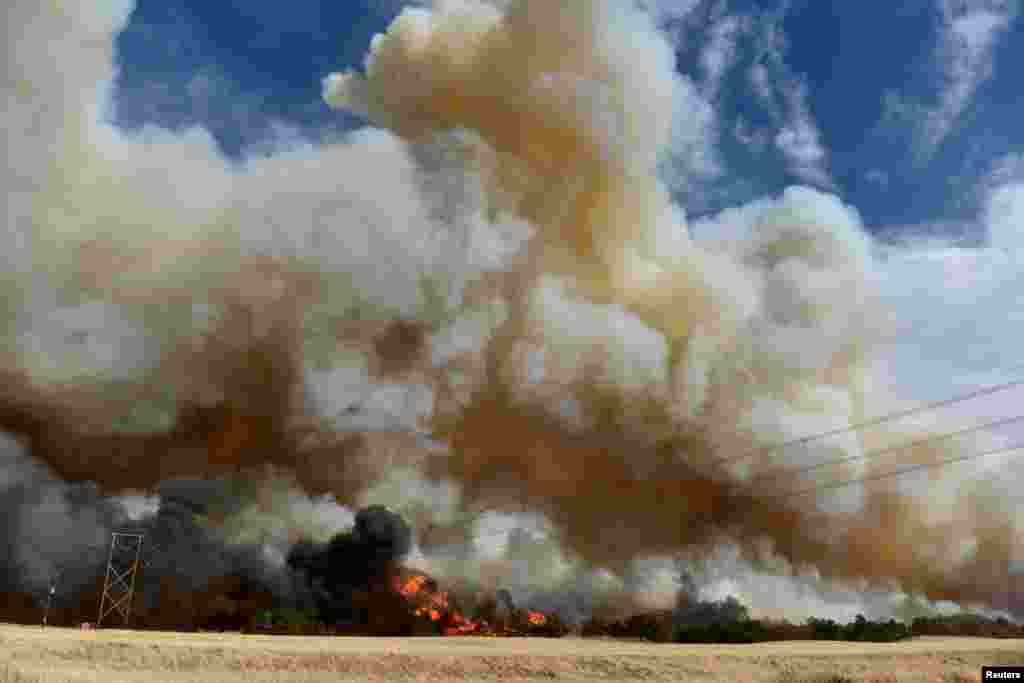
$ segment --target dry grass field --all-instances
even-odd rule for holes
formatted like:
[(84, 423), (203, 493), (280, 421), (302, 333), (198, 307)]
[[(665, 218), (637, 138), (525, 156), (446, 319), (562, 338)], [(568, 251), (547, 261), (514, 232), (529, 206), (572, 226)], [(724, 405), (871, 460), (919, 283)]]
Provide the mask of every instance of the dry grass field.
[(908, 681), (952, 683), (979, 681), (982, 664), (1024, 664), (1024, 641), (965, 638), (920, 638), (900, 643), (848, 643), (801, 641), (747, 645), (671, 645), (592, 639), (429, 638), (332, 638), (221, 634), (192, 634), (114, 630), (93, 631), (0, 625), (0, 683), (128, 682), (137, 683), (235, 683), (371, 681), (492, 681), (506, 683), (546, 680), (567, 681), (727, 681), (819, 683)]

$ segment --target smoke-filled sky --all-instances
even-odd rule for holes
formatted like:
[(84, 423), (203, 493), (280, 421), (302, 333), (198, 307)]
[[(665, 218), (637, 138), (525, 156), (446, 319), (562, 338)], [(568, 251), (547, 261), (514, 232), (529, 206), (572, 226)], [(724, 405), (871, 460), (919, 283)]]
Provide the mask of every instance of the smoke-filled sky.
[[(998, 0), (964, 2), (916, 1), (899, 7), (801, 2), (652, 1), (648, 3), (671, 44), (678, 72), (695, 91), (679, 104), (687, 108), (677, 148), (685, 181), (672, 188), (691, 216), (707, 216), (804, 182), (838, 194), (858, 211), (868, 232), (888, 240), (925, 237), (956, 245), (979, 246), (995, 232), (1012, 242), (1012, 191), (998, 192), (1024, 178), (1024, 134), (1017, 123), (1024, 114), (1012, 65), (1024, 58), (1024, 23), (1018, 20), (1019, 2)], [(116, 40), (119, 70), (111, 116), (124, 129), (153, 125), (179, 130), (198, 124), (212, 133), (223, 153), (233, 159), (260, 152), (285, 134), (319, 141), (366, 124), (362, 119), (328, 108), (320, 96), (320, 78), (330, 72), (361, 66), (372, 35), (383, 31), (403, 6), (399, 1), (206, 3), (175, 0), (171, 2), (139, 2)], [(914, 363), (918, 381), (949, 380), (943, 364), (954, 364), (954, 375), (1016, 363), (1011, 350), (992, 347), (992, 337), (1013, 338), (974, 323), (974, 292), (959, 294), (970, 284), (1013, 290), (996, 267), (970, 249), (913, 258), (915, 287), (897, 286), (895, 296), (914, 295), (915, 328), (928, 336), (920, 357), (901, 357), (901, 364)], [(985, 290), (993, 312), (1013, 305), (1012, 292)], [(935, 297), (938, 309), (923, 307), (918, 288), (934, 291), (945, 284), (953, 291)], [(936, 396), (945, 395), (945, 384), (933, 387)]]
[(171, 482), (243, 478), (250, 483), (203, 494), (219, 543), (259, 547), (272, 568), (296, 537), (321, 541), (348, 525), (358, 506), (382, 502), (403, 512), (415, 532), (412, 560), (431, 572), (578, 616), (603, 601), (671, 605), (682, 565), (707, 595), (735, 592), (759, 613), (800, 616), (858, 609), (884, 614), (905, 593), (1020, 612), (1019, 452), (794, 498), (783, 494), (999, 448), (1024, 438), (1024, 429), (976, 432), (873, 458), (878, 449), (1018, 415), (1022, 388), (786, 449), (766, 447), (1021, 376), (1019, 279), (1024, 271), (1024, 147), (1013, 65), (1024, 45), (1017, 1), (939, 0), (889, 7), (796, 2), (447, 0), (431, 3), (39, 2), (17, 0), (5, 6), (3, 223), (0, 284), (0, 420), (9, 584), (35, 588), (87, 547), (93, 550), (120, 516), (146, 517)]

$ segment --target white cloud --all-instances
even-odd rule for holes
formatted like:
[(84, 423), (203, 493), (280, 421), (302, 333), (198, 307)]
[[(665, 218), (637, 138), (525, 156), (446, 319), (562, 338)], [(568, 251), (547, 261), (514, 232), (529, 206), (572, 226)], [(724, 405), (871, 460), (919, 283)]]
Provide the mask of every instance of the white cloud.
[(1024, 243), (1024, 153), (1009, 153), (993, 161), (987, 174), (978, 181), (975, 193), (980, 206), (982, 224), (990, 246), (1007, 251), (1014, 258)]
[[(782, 22), (789, 7), (786, 2), (781, 9), (766, 16), (757, 28), (755, 60), (747, 72), (747, 80), (756, 98), (772, 118), (777, 128), (774, 134), (774, 145), (785, 161), (789, 173), (805, 183), (822, 188), (830, 189), (835, 187), (828, 170), (828, 152), (821, 138), (821, 133), (808, 104), (808, 91), (806, 83), (791, 70), (785, 59), (787, 41), (782, 29)], [(756, 140), (751, 131), (745, 131), (747, 139)]]
[[(680, 100), (685, 106), (676, 120), (686, 122), (678, 130), (663, 176), (673, 188), (685, 189), (700, 180), (715, 179), (722, 175), (721, 156), (716, 145), (722, 133), (720, 101), (727, 80), (740, 59), (745, 37), (753, 38), (754, 61), (744, 74), (756, 98), (769, 115), (773, 125), (762, 129), (754, 129), (747, 120), (738, 120), (730, 132), (737, 141), (758, 154), (770, 141), (782, 157), (789, 173), (803, 183), (830, 190), (834, 185), (827, 167), (828, 155), (818, 126), (810, 110), (806, 84), (792, 72), (785, 59), (787, 41), (781, 24), (789, 9), (789, 3), (760, 17), (729, 13), (727, 2), (718, 2), (699, 12), (693, 11), (700, 3), (648, 3), (657, 24), (669, 34), (677, 48), (688, 47), (699, 35), (702, 47), (697, 56), (697, 85), (694, 93)], [(678, 92), (684, 93), (692, 85), (688, 80)], [(699, 199), (689, 208), (701, 211)]]
[(998, 41), (1018, 14), (1018, 3), (1014, 0), (938, 0), (938, 8), (941, 15), (941, 33), (935, 54), (941, 65), (943, 89), (938, 105), (928, 111), (922, 126), (922, 154), (928, 155), (948, 136), (982, 84), (992, 76), (994, 68), (993, 54)]
[(674, 40), (675, 44), (680, 45), (684, 35), (678, 30), (680, 24), (686, 21), (697, 7), (701, 4), (702, 0), (637, 0), (637, 6), (648, 11), (657, 25), (668, 32)]
[(728, 15), (714, 21), (706, 30), (709, 39), (700, 56), (700, 64), (703, 76), (703, 91), (709, 100), (716, 99), (721, 90), (725, 76), (735, 63), (738, 56), (738, 41), (751, 27), (750, 18), (733, 15)]
[(763, 104), (771, 109), (775, 108), (775, 98), (770, 79), (767, 67), (759, 62), (753, 63), (748, 71), (748, 79), (755, 94)]
[(674, 191), (683, 191), (703, 181), (720, 177), (724, 171), (723, 164), (717, 145), (720, 136), (718, 112), (713, 102), (699, 92), (698, 88), (687, 78), (680, 76), (677, 80), (671, 129), (671, 141), (659, 164), (659, 177)]
[(807, 183), (821, 187), (831, 188), (833, 184), (827, 168), (827, 152), (821, 140), (821, 133), (809, 109), (805, 83), (794, 81), (784, 84), (783, 94), (790, 114), (785, 124), (777, 134), (774, 141), (777, 148), (786, 160), (789, 172)]
[(1017, 182), (1024, 181), (1024, 153), (1010, 153), (994, 161), (989, 172), (982, 182), (982, 188), (989, 187), (994, 187), (1011, 182)]
[(1017, 257), (1024, 243), (1024, 182), (1015, 182), (997, 188), (990, 194), (985, 211), (985, 221), (990, 242), (993, 246), (1012, 250)]
[(733, 129), (733, 134), (737, 141), (746, 147), (752, 152), (756, 154), (762, 152), (769, 140), (769, 135), (768, 131), (761, 129), (756, 129), (742, 117), (738, 117)]

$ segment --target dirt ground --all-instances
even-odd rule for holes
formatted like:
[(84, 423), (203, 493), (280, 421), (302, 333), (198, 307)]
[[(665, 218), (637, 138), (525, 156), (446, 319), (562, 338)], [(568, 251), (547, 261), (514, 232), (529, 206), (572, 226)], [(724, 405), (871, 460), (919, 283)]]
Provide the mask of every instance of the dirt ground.
[(1024, 641), (969, 638), (922, 638), (890, 644), (799, 641), (745, 645), (675, 645), (595, 639), (449, 638), (332, 638), (223, 634), (191, 634), (113, 630), (87, 630), (0, 625), (0, 683), (114, 682), (177, 683), (234, 683), (358, 681), (499, 681), (503, 683), (534, 681), (741, 681), (782, 683), (917, 682), (958, 683), (980, 680), (981, 665), (1024, 664)]

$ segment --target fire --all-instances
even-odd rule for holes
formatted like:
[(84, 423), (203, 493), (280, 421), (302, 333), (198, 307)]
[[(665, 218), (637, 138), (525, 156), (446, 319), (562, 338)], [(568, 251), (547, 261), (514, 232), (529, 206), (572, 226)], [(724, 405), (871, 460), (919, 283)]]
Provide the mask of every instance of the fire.
[(396, 578), (394, 585), (396, 591), (409, 601), (413, 616), (430, 620), (437, 625), (441, 633), (447, 636), (472, 635), (487, 636), (500, 636), (523, 635), (535, 632), (531, 630), (552, 627), (551, 619), (542, 612), (514, 610), (507, 624), (505, 617), (493, 625), (486, 621), (466, 618), (453, 603), (449, 593), (437, 589), (435, 581), (425, 574), (415, 574), (406, 579)]
[(398, 588), (399, 593), (409, 600), (420, 593), (428, 581), (428, 577), (424, 575), (415, 575), (408, 580)]
[[(427, 575), (417, 574), (402, 582), (396, 579), (396, 588), (399, 593), (408, 600), (412, 601), (416, 606), (413, 613), (417, 616), (429, 618), (433, 622), (446, 621), (454, 625), (446, 628), (446, 633), (453, 631), (461, 632), (472, 624), (450, 606), (447, 592), (433, 590), (431, 579)], [(474, 625), (470, 630), (476, 629)]]
[(457, 626), (449, 627), (444, 630), (444, 634), (447, 636), (470, 635), (477, 634), (484, 634), (483, 625), (476, 622), (467, 622)]

